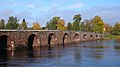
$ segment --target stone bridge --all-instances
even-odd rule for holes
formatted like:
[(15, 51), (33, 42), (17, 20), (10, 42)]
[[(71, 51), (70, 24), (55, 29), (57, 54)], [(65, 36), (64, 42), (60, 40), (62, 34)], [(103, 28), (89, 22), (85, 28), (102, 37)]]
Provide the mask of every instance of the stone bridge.
[(22, 47), (22, 48), (25, 47), (29, 48), (36, 47), (41, 47), (45, 46), (50, 47), (55, 47), (61, 45), (64, 47), (66, 45), (70, 43), (78, 43), (82, 41), (88, 41), (100, 39), (104, 37), (102, 34), (93, 33), (87, 32), (81, 32), (71, 31), (67, 31), (51, 30), (0, 30), (0, 49), (5, 49), (12, 50)]

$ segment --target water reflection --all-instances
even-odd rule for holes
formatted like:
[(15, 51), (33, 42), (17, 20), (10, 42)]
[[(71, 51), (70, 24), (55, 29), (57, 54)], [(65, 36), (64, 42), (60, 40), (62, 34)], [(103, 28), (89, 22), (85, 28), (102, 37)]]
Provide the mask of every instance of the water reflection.
[(116, 40), (105, 40), (107, 41), (101, 40), (96, 41), (82, 42), (79, 44), (74, 44), (68, 45), (65, 47), (49, 48), (45, 47), (39, 48), (35, 48), (27, 50), (10, 51), (4, 50), (0, 50), (0, 67), (28, 67), (26, 66), (33, 67), (97, 67), (95, 66), (102, 67), (119, 67), (120, 65), (120, 49), (119, 42), (116, 43)]
[(0, 50), (0, 67), (4, 67), (8, 65), (5, 63), (7, 60), (7, 50)]

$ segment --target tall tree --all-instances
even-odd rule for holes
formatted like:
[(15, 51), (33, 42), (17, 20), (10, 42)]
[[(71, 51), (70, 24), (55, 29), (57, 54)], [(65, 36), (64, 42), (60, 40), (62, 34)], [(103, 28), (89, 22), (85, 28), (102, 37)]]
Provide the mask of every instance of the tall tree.
[(47, 22), (46, 28), (48, 28), (48, 30), (66, 30), (67, 27), (63, 25), (65, 25), (65, 20), (60, 18), (59, 16), (57, 16), (53, 17), (50, 21), (51, 22)]
[(80, 29), (82, 31), (84, 31), (85, 25), (85, 23), (83, 22), (81, 22)]
[(27, 24), (24, 18), (22, 22), (19, 26), (19, 29), (27, 29), (28, 27), (27, 28)]
[(33, 23), (33, 28), (32, 26), (33, 30), (41, 30), (41, 28), (40, 23), (39, 25), (37, 21), (36, 23)]
[(81, 20), (81, 16), (82, 15), (78, 14), (74, 16), (73, 19), (74, 22), (79, 22), (80, 24)]
[(49, 21), (51, 22), (47, 22), (47, 23), (46, 27), (50, 30), (57, 30), (57, 26), (58, 20), (61, 18), (56, 16), (54, 17)]
[(67, 30), (72, 30), (72, 23), (69, 22), (67, 25), (67, 27), (68, 25)]
[(105, 24), (103, 20), (102, 20), (100, 16), (96, 16), (92, 19), (91, 23), (92, 21), (92, 31), (95, 32), (103, 33), (104, 27), (105, 29)]
[(79, 31), (80, 29), (80, 23), (78, 22), (73, 22), (73, 26), (72, 27), (74, 31)]
[(112, 33), (116, 35), (120, 34), (120, 23), (116, 23), (113, 28), (113, 29)]
[(57, 27), (55, 26), (57, 25), (52, 22), (47, 22), (46, 28), (48, 28), (48, 30), (56, 30)]
[(73, 30), (77, 31), (81, 29), (80, 28), (81, 16), (82, 15), (78, 14), (74, 16), (73, 19), (74, 23), (73, 21)]
[(57, 23), (57, 30), (66, 30), (64, 24), (65, 26), (65, 20), (61, 19), (59, 19)]
[(85, 25), (83, 29), (82, 30), (86, 32), (91, 32), (91, 26), (92, 28), (91, 21), (92, 20), (84, 20)]
[(0, 22), (0, 29), (4, 29), (5, 27), (5, 23), (4, 19), (1, 19)]
[(103, 32), (110, 34), (112, 31), (112, 26), (107, 23), (105, 25), (105, 30), (104, 28), (105, 31)]
[(7, 24), (6, 25), (6, 29), (17, 29), (19, 24), (18, 22), (19, 20), (18, 21), (17, 17), (10, 16)]

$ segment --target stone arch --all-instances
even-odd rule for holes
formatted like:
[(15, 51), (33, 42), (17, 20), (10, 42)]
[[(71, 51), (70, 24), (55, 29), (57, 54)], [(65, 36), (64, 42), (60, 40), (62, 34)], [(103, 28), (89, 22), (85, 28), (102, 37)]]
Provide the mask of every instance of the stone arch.
[(39, 46), (39, 41), (38, 37), (34, 34), (32, 34), (28, 37), (28, 41), (27, 44), (28, 42), (27, 47), (31, 49), (36, 46)]
[(67, 34), (69, 33), (64, 33), (63, 38), (63, 48), (65, 45), (64, 44), (68, 42), (66, 42), (67, 40), (69, 35)]
[(14, 44), (14, 43), (8, 35), (1, 35), (0, 38), (0, 49), (11, 49)]
[(83, 37), (83, 39), (87, 39), (88, 38), (87, 34), (84, 34)]
[(48, 46), (51, 47), (51, 43), (52, 43), (53, 36), (55, 36), (55, 34), (54, 33), (50, 33), (48, 37)]
[(96, 38), (99, 38), (99, 34), (98, 35), (97, 33)]
[(76, 42), (80, 41), (80, 36), (77, 32), (74, 37), (74, 41)]
[(93, 34), (90, 35), (90, 40), (93, 40), (94, 38)]
[(103, 35), (101, 35), (100, 38), (103, 38)]

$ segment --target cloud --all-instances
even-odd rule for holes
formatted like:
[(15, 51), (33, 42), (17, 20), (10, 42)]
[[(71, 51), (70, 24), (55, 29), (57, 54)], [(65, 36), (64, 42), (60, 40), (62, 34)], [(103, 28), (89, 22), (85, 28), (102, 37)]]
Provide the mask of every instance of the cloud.
[(80, 2), (81, 3), (76, 3), (68, 7), (73, 8), (79, 8), (85, 5), (83, 4)]
[(0, 18), (4, 18), (5, 19), (12, 15), (14, 12), (12, 9), (8, 8), (9, 9), (5, 9), (1, 11), (0, 12)]
[(119, 16), (120, 12), (120, 6), (116, 6), (118, 7), (92, 7), (92, 8), (80, 11), (81, 15), (82, 13), (83, 21), (85, 19), (89, 19), (94, 17), (96, 15), (102, 16), (101, 17), (104, 21), (105, 22), (111, 24), (109, 25), (113, 25), (117, 22), (120, 22), (120, 14)]
[(22, 11), (19, 13), (14, 15), (17, 17), (21, 19), (30, 17), (31, 15), (32, 14), (28, 11)]
[[(85, 19), (90, 19), (94, 17), (96, 15), (97, 15), (101, 16), (103, 20), (107, 23), (111, 24), (112, 25), (117, 22), (120, 22), (120, 6), (112, 7), (90, 7), (88, 9), (83, 7), (87, 5), (87, 4), (84, 3), (79, 0), (60, 0), (48, 1), (42, 0), (44, 1), (37, 0), (31, 1), (31, 0), (29, 1), (25, 0), (27, 1), (13, 0), (0, 0), (0, 18), (7, 18), (12, 15), (13, 16), (17, 16), (19, 19), (26, 18), (26, 21), (30, 23), (27, 24), (31, 27), (33, 22), (38, 22), (42, 25), (40, 26), (45, 26), (47, 22), (48, 21), (54, 16), (59, 16), (64, 19), (66, 20), (66, 25), (68, 21), (69, 22), (73, 22), (73, 16), (76, 14), (80, 13), (82, 16), (82, 22)], [(81, 10), (81, 8), (83, 9), (85, 10)]]

